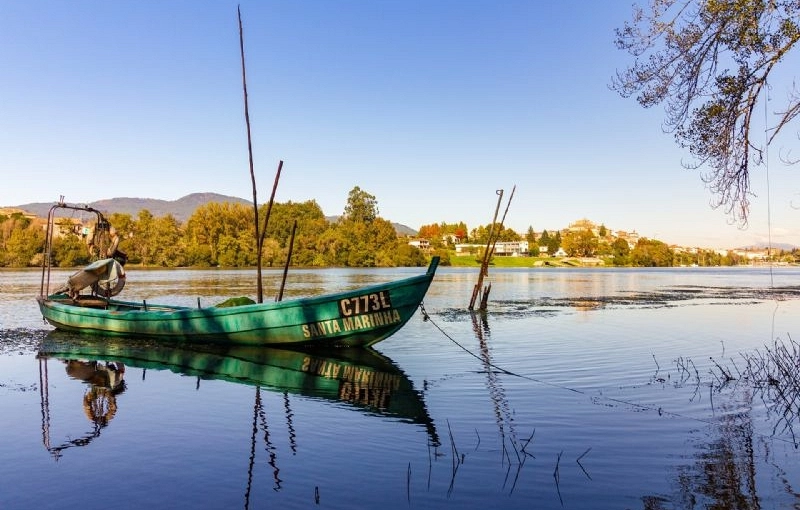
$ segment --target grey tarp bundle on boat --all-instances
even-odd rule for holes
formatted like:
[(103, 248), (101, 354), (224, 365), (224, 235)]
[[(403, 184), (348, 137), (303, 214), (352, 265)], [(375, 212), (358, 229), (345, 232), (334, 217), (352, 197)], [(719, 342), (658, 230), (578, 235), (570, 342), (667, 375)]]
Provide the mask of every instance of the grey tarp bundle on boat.
[(93, 285), (93, 290), (98, 294), (107, 297), (118, 294), (124, 286), (125, 282), (125, 276), (124, 269), (120, 263), (112, 258), (96, 261), (70, 276), (65, 284), (54, 292), (57, 293), (66, 293), (74, 298), (84, 289)]

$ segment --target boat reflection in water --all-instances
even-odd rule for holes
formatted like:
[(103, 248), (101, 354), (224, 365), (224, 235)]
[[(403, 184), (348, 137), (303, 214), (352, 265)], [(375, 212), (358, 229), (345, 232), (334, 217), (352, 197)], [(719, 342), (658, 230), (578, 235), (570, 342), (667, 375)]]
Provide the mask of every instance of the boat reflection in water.
[(119, 362), (111, 362), (87, 361), (74, 359), (64, 360), (66, 364), (66, 372), (71, 378), (84, 381), (90, 386), (84, 396), (83, 403), (84, 411), (88, 419), (98, 427), (102, 428), (108, 424), (116, 413), (116, 396), (125, 390), (125, 383), (124, 379), (125, 365)]
[[(86, 445), (99, 435), (102, 428), (108, 425), (116, 412), (116, 394), (125, 390), (124, 373), (126, 367), (171, 371), (178, 374), (197, 377), (198, 383), (202, 380), (222, 380), (280, 392), (336, 401), (366, 413), (391, 417), (425, 427), (432, 447), (440, 445), (437, 432), (419, 391), (415, 390), (411, 381), (391, 360), (370, 348), (351, 348), (300, 350), (281, 349), (269, 347), (204, 345), (200, 346), (170, 347), (144, 340), (85, 336), (53, 330), (43, 341), (38, 353), (41, 378), (43, 433), (46, 447), (57, 459), (65, 448)], [(84, 410), (95, 429), (84, 438), (71, 440), (59, 446), (50, 445), (47, 370), (47, 359), (57, 359), (65, 363), (68, 375), (89, 385), (84, 401)]]
[(114, 417), (117, 411), (117, 404), (116, 397), (126, 389), (124, 378), (125, 366), (120, 362), (112, 361), (106, 362), (91, 360), (63, 358), (67, 374), (70, 378), (82, 381), (88, 385), (83, 397), (83, 409), (86, 416), (93, 425), (92, 430), (76, 438), (71, 438), (58, 445), (51, 444), (49, 430), (50, 426), (49, 399), (46, 358), (40, 357), (40, 390), (42, 406), (42, 426), (43, 440), (46, 448), (52, 454), (56, 460), (61, 457), (63, 450), (73, 447), (87, 445), (100, 435), (102, 429), (106, 427)]

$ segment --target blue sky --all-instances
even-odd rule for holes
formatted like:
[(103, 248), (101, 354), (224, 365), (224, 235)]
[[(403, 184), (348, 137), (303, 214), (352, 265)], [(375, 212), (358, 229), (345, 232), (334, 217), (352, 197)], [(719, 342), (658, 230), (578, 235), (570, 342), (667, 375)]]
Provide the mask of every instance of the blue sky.
[[(632, 1), (363, 0), (206, 2), (167, 0), (161, 2), (53, 1), (19, 2), (0, 0), (0, 206), (56, 201), (61, 194), (72, 204), (122, 196), (173, 200), (193, 192), (213, 192), (251, 199), (236, 8), (242, 7), (251, 126), (259, 202), (268, 200), (279, 159), (285, 164), (276, 199), (281, 202), (315, 199), (327, 215), (342, 214), (348, 193), (355, 185), (376, 196), (381, 217), (416, 228), (432, 223), (465, 221), (470, 228), (490, 223), (497, 201), (496, 189), (516, 190), (505, 224), (518, 231), (562, 228), (581, 218), (676, 244), (726, 248), (767, 241), (800, 245), (800, 171), (779, 161), (798, 144), (797, 128), (772, 149), (769, 166), (752, 173), (753, 198), (749, 227), (740, 230), (721, 209), (713, 209), (699, 173), (680, 166), (688, 157), (662, 129), (663, 109), (644, 110), (632, 99), (622, 99), (608, 87), (614, 72), (630, 63), (630, 57), (613, 46), (614, 29), (630, 18)], [(772, 85), (775, 101), (784, 99), (791, 75)]]

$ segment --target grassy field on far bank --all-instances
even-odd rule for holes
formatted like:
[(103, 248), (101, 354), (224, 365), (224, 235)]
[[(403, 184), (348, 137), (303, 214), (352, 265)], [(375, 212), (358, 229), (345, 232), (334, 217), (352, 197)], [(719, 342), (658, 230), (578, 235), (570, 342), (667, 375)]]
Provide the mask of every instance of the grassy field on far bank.
[[(548, 266), (555, 267), (564, 267), (603, 266), (603, 263), (583, 263), (580, 259), (574, 258), (532, 257), (516, 257), (506, 256), (500, 257), (494, 256), (490, 262), (490, 266), (494, 267), (511, 268), (527, 268)], [(450, 262), (452, 267), (480, 267), (482, 261), (475, 255), (469, 255), (457, 256), (451, 252), (450, 257)], [(598, 261), (601, 259), (589, 259), (593, 261)]]

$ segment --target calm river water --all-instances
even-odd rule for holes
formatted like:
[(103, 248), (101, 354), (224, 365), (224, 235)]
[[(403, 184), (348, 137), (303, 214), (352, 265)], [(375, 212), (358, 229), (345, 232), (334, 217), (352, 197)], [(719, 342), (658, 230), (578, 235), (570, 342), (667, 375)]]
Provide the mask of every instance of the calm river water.
[[(466, 312), (478, 270), (440, 267), (422, 310), (401, 331), (376, 346), (376, 352), (291, 353), (286, 351), (199, 353), (144, 344), (118, 345), (118, 358), (93, 355), (92, 342), (56, 333), (43, 323), (34, 299), (39, 289), (40, 271), (0, 271), (0, 509), (357, 508), (535, 508), (539, 509), (800, 508), (799, 389), (795, 338), (800, 338), (800, 268), (664, 269), (490, 269), (491, 290), (488, 313), (483, 316)], [(210, 304), (231, 296), (254, 294), (254, 271), (200, 270), (130, 270), (122, 298)], [(364, 270), (290, 270), (285, 297), (347, 288), (422, 272), (424, 268)], [(277, 289), (282, 271), (267, 271), (265, 289)], [(58, 354), (56, 345), (86, 350), (81, 356)], [(773, 366), (786, 368), (783, 379), (770, 374)], [(54, 278), (66, 278), (72, 271), (59, 271)]]

